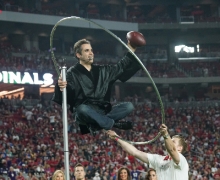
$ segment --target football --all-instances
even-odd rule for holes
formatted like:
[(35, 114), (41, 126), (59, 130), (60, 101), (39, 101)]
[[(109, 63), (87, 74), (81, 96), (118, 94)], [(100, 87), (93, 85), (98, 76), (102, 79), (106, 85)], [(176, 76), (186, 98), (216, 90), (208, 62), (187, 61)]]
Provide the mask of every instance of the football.
[(131, 46), (137, 48), (135, 47), (140, 47), (146, 45), (146, 41), (142, 33), (134, 31), (129, 31), (131, 32), (128, 32), (126, 37), (128, 41), (130, 41)]

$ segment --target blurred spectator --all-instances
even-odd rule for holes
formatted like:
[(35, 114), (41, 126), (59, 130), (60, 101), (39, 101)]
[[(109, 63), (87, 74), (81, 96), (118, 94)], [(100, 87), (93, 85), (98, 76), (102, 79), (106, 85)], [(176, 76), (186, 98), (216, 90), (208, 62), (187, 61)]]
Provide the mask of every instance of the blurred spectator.
[(155, 170), (153, 169), (149, 169), (146, 175), (146, 179), (144, 180), (157, 180), (157, 175)]
[(130, 170), (126, 167), (121, 167), (117, 172), (117, 177), (116, 175), (117, 180), (131, 180), (131, 175)]
[(208, 77), (208, 68), (206, 67), (203, 69), (204, 73), (204, 77)]
[(141, 173), (140, 171), (137, 171), (136, 166), (133, 166), (132, 168), (131, 175), (131, 179), (134, 180), (139, 180), (140, 179), (139, 176)]
[(22, 172), (18, 172), (17, 177), (16, 175), (16, 180), (25, 180), (24, 176), (23, 176)]
[(101, 180), (100, 176), (98, 172), (95, 172), (95, 177), (93, 177), (93, 180)]
[(17, 177), (15, 170), (14, 172), (14, 168), (11, 166), (10, 166), (8, 174), (8, 177), (12, 180), (16, 180), (16, 175)]
[(215, 180), (220, 180), (220, 168), (217, 168), (219, 169), (215, 172), (214, 177)]
[(65, 175), (63, 171), (61, 170), (57, 170), (53, 173), (52, 180), (65, 180)]

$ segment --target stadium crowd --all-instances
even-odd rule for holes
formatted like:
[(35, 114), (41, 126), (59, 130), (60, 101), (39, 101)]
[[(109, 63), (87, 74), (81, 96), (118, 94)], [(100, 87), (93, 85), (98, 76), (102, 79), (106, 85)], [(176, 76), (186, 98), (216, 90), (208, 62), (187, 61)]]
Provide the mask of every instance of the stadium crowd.
[[(181, 70), (177, 69), (176, 65), (173, 63), (168, 63), (167, 60), (166, 50), (164, 50), (164, 47), (158, 47), (150, 47), (143, 50), (138, 50), (137, 55), (142, 61), (148, 70), (152, 77), (168, 78), (177, 77), (187, 77), (187, 73), (188, 74), (193, 77), (214, 77), (220, 75), (219, 66), (220, 68), (220, 62), (217, 60), (207, 60), (199, 61), (201, 60), (193, 61), (183, 61), (185, 62), (178, 61), (177, 65), (183, 69)], [(12, 46), (9, 42), (3, 43), (3, 41), (0, 45), (1, 50), (0, 53), (0, 61), (1, 65), (0, 70), (2, 71), (6, 70), (7, 71), (33, 71), (37, 72), (42, 73), (46, 71), (52, 73), (56, 76), (56, 74), (54, 71), (54, 67), (50, 52), (46, 51), (42, 51), (35, 49), (29, 51), (23, 48), (16, 48)], [(117, 62), (121, 57), (105, 54), (101, 54), (97, 53), (95, 56), (95, 63), (100, 64), (113, 64)], [(71, 60), (66, 60), (67, 67), (72, 66), (73, 62), (72, 60), (74, 55), (70, 52), (66, 54)], [(63, 54), (59, 52), (56, 52), (58, 62), (61, 63)], [(140, 70), (135, 76), (140, 77), (146, 76), (144, 71)], [(210, 54), (210, 52), (208, 51), (201, 54), (206, 58), (206, 54)], [(220, 57), (217, 54), (216, 58)], [(76, 59), (74, 63), (77, 63)]]
[[(1, 179), (7, 179), (8, 176), (12, 179), (49, 179), (55, 169), (64, 169), (63, 135), (61, 115), (61, 107), (54, 103), (48, 102), (38, 102), (33, 106), (25, 106), (21, 104), (17, 106), (13, 105), (12, 101), (5, 97), (0, 100), (0, 147), (1, 151), (0, 168)], [(186, 155), (190, 167), (191, 180), (203, 180), (207, 179), (214, 180), (220, 173), (220, 150), (219, 145), (220, 141), (220, 105), (215, 103), (213, 106), (205, 107), (195, 107), (175, 108), (167, 107), (165, 110), (166, 124), (168, 125), (170, 134), (182, 134), (188, 142), (188, 152)], [(80, 135), (78, 126), (70, 113), (68, 113), (68, 134), (70, 157), (70, 176), (73, 180), (73, 168), (76, 163), (80, 162), (86, 167), (87, 175), (87, 179), (92, 179), (97, 175), (104, 179), (109, 180), (113, 179), (119, 167), (126, 166), (130, 169), (139, 173), (138, 179), (144, 179), (145, 173), (148, 169), (146, 165), (127, 154), (101, 131), (94, 137), (89, 134), (85, 135)], [(137, 103), (136, 100), (135, 111), (124, 120), (130, 120), (134, 122), (133, 130), (123, 131), (116, 130), (119, 135), (126, 139), (134, 141), (145, 141), (154, 138), (158, 132), (158, 127), (161, 123), (161, 110), (150, 103)], [(165, 154), (164, 149), (159, 148), (163, 142), (163, 137), (153, 143), (148, 145), (138, 145), (137, 147), (141, 150), (159, 154)], [(11, 173), (14, 173), (13, 178), (11, 178)]]
[[(169, 24), (177, 23), (179, 19), (176, 15), (177, 7), (170, 8), (167, 6), (137, 5), (132, 5), (125, 7), (119, 5), (117, 8), (113, 5), (112, 7), (110, 4), (106, 5), (90, 2), (75, 3), (70, 1), (52, 0), (47, 0), (43, 1), (37, 0), (34, 3), (11, 0), (0, 0), (0, 9), (2, 10), (19, 12), (50, 15), (59, 16), (78, 16), (86, 18), (95, 19), (100, 19), (118, 21), (123, 21), (143, 23), (171, 23)], [(192, 17), (193, 21), (197, 23), (206, 22), (220, 22), (218, 6), (211, 8), (208, 6), (210, 5), (204, 6), (197, 5), (185, 6), (184, 5), (179, 8), (180, 16), (185, 17)], [(124, 10), (126, 13), (123, 14)]]

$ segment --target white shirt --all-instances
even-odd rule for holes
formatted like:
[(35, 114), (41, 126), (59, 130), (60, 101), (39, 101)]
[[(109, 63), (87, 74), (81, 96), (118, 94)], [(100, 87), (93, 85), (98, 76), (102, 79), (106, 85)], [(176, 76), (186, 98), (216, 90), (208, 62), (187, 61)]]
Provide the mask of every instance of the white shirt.
[(50, 119), (50, 123), (55, 123), (55, 116), (51, 116), (49, 117)]
[(94, 179), (92, 180), (100, 180), (102, 179), (98, 176), (96, 176), (92, 178)]
[(157, 173), (158, 180), (188, 180), (188, 175), (189, 167), (185, 157), (180, 153), (179, 154), (180, 160), (179, 164), (176, 164), (172, 159), (170, 160), (164, 160), (165, 156), (163, 156), (155, 154), (151, 154), (147, 153), (147, 157), (149, 162), (149, 166), (152, 168), (156, 170), (156, 175)]
[(34, 114), (30, 111), (26, 111), (25, 115), (27, 119), (27, 120), (31, 120), (32, 118), (32, 114)]
[(16, 174), (20, 172), (20, 169), (18, 168), (14, 168), (14, 172), (16, 172)]

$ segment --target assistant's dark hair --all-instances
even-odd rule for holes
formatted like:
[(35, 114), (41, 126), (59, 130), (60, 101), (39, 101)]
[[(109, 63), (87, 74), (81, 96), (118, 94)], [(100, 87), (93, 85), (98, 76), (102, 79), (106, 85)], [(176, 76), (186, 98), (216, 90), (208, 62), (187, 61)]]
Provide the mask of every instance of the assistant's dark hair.
[(75, 57), (77, 53), (81, 54), (82, 50), (81, 46), (84, 44), (91, 44), (89, 40), (83, 39), (82, 39), (78, 41), (74, 44), (74, 51)]
[(185, 153), (187, 151), (187, 147), (188, 147), (187, 143), (184, 138), (183, 136), (179, 135), (175, 135), (171, 137), (174, 138), (178, 138), (179, 140), (179, 145), (183, 147), (182, 152), (180, 153)]
[(120, 174), (122, 170), (126, 170), (128, 175), (128, 179), (126, 180), (131, 180), (131, 175), (130, 170), (126, 167), (122, 167), (118, 170), (117, 175), (117, 176), (116, 180), (122, 180), (120, 178)]

